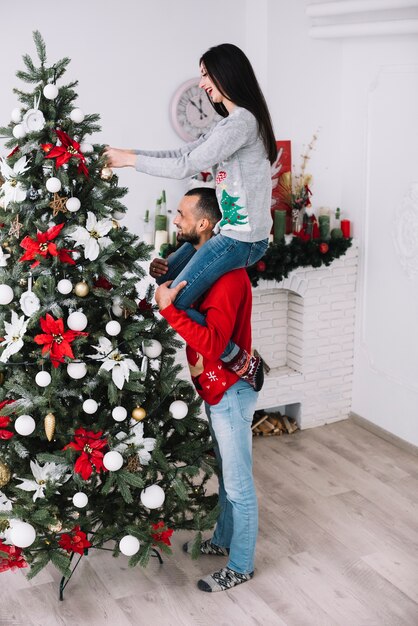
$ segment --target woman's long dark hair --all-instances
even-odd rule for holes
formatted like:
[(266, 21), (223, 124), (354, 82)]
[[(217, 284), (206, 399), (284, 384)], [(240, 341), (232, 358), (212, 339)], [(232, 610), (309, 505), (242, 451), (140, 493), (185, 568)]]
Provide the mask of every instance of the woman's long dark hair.
[[(257, 120), (261, 136), (270, 162), (274, 163), (277, 157), (277, 149), (271, 119), (267, 105), (251, 64), (249, 60), (242, 50), (233, 44), (227, 43), (212, 47), (201, 56), (199, 63), (203, 64), (209, 76), (220, 92), (238, 106), (245, 108), (251, 112)], [(227, 118), (228, 112), (223, 103), (214, 103), (210, 100), (212, 105), (219, 115)]]

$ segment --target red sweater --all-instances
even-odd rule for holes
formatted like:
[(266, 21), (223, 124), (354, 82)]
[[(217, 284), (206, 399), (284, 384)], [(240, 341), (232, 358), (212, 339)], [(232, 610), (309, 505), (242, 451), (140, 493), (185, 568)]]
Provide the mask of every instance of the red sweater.
[(250, 352), (251, 348), (251, 318), (252, 296), (251, 287), (247, 272), (243, 269), (237, 269), (222, 276), (205, 294), (199, 303), (198, 310), (206, 316), (206, 327), (194, 322), (185, 312), (178, 309), (172, 304), (161, 311), (161, 314), (186, 342), (186, 353), (193, 382), (199, 395), (210, 405), (218, 404), (225, 391), (238, 380), (238, 376), (233, 372), (225, 368), (220, 358), (230, 338), (239, 346)]

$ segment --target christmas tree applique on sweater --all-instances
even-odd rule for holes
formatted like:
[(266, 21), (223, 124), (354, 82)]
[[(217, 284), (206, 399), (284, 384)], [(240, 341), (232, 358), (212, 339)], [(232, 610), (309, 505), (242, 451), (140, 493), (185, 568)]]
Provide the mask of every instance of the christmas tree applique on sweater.
[(219, 225), (221, 228), (230, 229), (239, 226), (247, 226), (242, 230), (249, 230), (247, 216), (239, 213), (240, 210), (245, 210), (244, 207), (238, 205), (239, 196), (235, 197), (228, 194), (225, 189), (222, 191), (221, 205), (223, 216)]

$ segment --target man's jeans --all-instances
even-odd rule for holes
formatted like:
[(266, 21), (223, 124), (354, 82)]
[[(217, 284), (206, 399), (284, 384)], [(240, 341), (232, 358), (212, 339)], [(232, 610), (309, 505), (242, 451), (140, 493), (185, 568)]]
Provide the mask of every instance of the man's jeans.
[[(173, 280), (171, 287), (178, 285), (181, 281), (186, 280), (187, 284), (180, 292), (174, 303), (176, 307), (187, 312), (189, 317), (200, 324), (205, 325), (204, 316), (189, 307), (202, 295), (224, 274), (235, 269), (251, 266), (259, 260), (265, 253), (268, 247), (268, 239), (252, 243), (239, 241), (223, 235), (219, 234), (214, 236), (196, 251), (190, 243), (186, 242), (177, 250), (168, 257), (168, 272), (163, 276), (157, 279), (157, 283), (161, 284), (169, 280)], [(238, 353), (239, 348), (230, 340), (221, 358), (225, 361), (230, 361)]]
[(239, 573), (247, 574), (254, 571), (254, 557), (258, 526), (258, 509), (252, 470), (252, 438), (251, 425), (258, 394), (246, 381), (240, 380), (227, 390), (217, 405), (205, 405), (220, 471), (219, 478), (219, 502), (221, 509), (212, 541), (215, 545), (230, 549), (228, 567)]

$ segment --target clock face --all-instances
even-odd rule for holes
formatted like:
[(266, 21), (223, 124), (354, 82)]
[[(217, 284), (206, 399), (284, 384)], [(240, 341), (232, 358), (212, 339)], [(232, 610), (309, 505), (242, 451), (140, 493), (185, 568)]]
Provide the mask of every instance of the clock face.
[(171, 117), (174, 128), (181, 138), (187, 141), (190, 141), (198, 138), (209, 130), (220, 118), (215, 111), (210, 103), (206, 94), (203, 89), (199, 88), (199, 79), (192, 79), (179, 87), (173, 98), (171, 106)]

